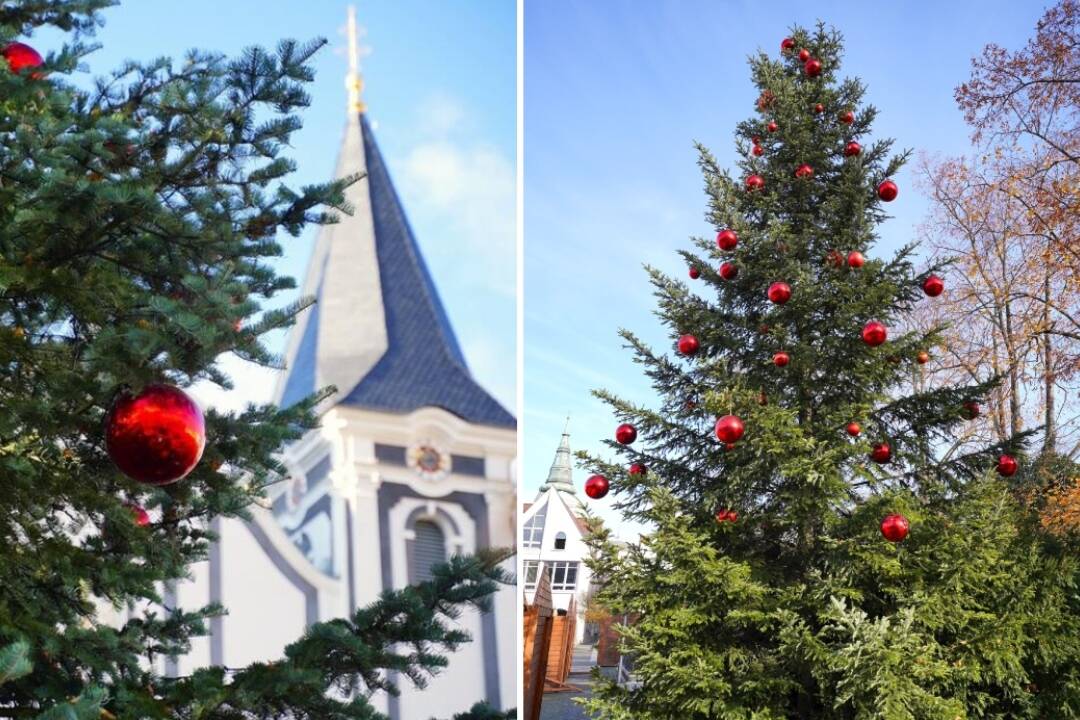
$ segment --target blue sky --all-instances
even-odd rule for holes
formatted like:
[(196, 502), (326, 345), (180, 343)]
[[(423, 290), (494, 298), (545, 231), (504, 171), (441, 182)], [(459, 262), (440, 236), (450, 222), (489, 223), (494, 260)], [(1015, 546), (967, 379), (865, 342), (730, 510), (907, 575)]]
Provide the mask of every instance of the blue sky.
[[(355, 0), (359, 24), (367, 30), (360, 43), (373, 49), (361, 62), (366, 86), (364, 96), (381, 147), (420, 244), (474, 374), (511, 410), (515, 403), (515, 295), (516, 7), (511, 0), (471, 0), (457, 4), (434, 0)], [(234, 55), (249, 45), (275, 46), (279, 39), (327, 38), (330, 43), (315, 59), (316, 79), (309, 89), (313, 105), (303, 114), (304, 128), (295, 134), (292, 155), (300, 167), (290, 182), (295, 186), (324, 181), (332, 175), (346, 117), (345, 0), (302, 2), (291, 0), (191, 0), (181, 3), (162, 0), (128, 0), (104, 13), (106, 24), (96, 38), (104, 47), (87, 59), (89, 73), (74, 76), (77, 83), (108, 72), (126, 59), (147, 60), (162, 56), (180, 57), (192, 47)], [(249, 371), (233, 373), (238, 389), (227, 396), (204, 391), (199, 396), (229, 406), (250, 398), (267, 398), (265, 377)], [(310, 228), (298, 241), (283, 236), (286, 252), (279, 264), (281, 272), (300, 278), (304, 274), (316, 228)], [(55, 36), (44, 34), (29, 41), (45, 53), (57, 44)], [(269, 338), (272, 347), (283, 348), (283, 335)]]
[[(608, 1), (533, 0), (525, 6), (525, 327), (523, 500), (530, 500), (546, 476), (568, 412), (573, 448), (601, 449), (599, 441), (612, 436), (616, 422), (588, 390), (602, 386), (637, 402), (656, 397), (616, 335), (618, 327), (630, 328), (657, 348), (670, 342), (653, 314), (654, 303), (642, 264), (647, 263), (684, 278), (687, 270), (675, 250), (687, 247), (690, 236), (711, 236), (714, 231), (704, 220), (705, 200), (692, 142), (699, 139), (713, 150), (722, 166), (735, 167), (734, 129), (737, 122), (752, 115), (758, 92), (750, 81), (746, 58), (761, 48), (775, 54), (792, 23), (811, 27), (818, 18), (838, 28), (846, 38), (844, 74), (860, 76), (869, 86), (868, 100), (880, 110), (873, 137), (895, 137), (897, 146), (931, 154), (962, 154), (969, 148), (967, 130), (953, 100), (953, 88), (968, 77), (971, 58), (988, 42), (1018, 48), (1033, 31), (1043, 4), (996, 1), (767, 3), (705, 0)], [(928, 206), (914, 183), (913, 162), (896, 177), (901, 195), (889, 208), (896, 216), (882, 227), (879, 252), (888, 252), (913, 239)], [(590, 505), (607, 519), (618, 522), (609, 498)], [(579, 469), (574, 480), (580, 489), (585, 477)]]

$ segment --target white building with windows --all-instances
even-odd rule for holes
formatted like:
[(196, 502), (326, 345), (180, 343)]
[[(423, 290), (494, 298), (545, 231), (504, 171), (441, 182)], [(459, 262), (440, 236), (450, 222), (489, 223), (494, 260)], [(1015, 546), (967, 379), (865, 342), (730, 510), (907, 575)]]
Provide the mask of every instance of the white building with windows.
[(580, 643), (583, 639), (586, 625), (584, 617), (591, 581), (591, 572), (584, 562), (588, 555), (588, 549), (584, 541), (587, 531), (582, 514), (583, 506), (574, 486), (572, 476), (572, 461), (568, 433), (564, 431), (547, 479), (534, 502), (524, 506), (521, 542), (519, 548), (523, 563), (522, 585), (526, 602), (532, 602), (541, 570), (544, 566), (550, 570), (552, 604), (556, 611), (567, 611), (572, 598), (576, 598), (577, 617), (575, 642)]

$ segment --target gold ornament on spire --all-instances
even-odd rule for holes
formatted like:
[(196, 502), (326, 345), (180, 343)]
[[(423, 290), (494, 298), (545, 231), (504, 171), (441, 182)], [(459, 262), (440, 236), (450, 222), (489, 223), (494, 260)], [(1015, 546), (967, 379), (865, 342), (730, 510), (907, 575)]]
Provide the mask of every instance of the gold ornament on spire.
[(348, 111), (350, 115), (366, 112), (366, 106), (361, 97), (363, 86), (363, 79), (360, 67), (360, 57), (370, 54), (370, 49), (360, 45), (358, 39), (362, 31), (357, 27), (355, 6), (349, 5), (347, 11), (347, 23), (349, 71), (346, 77), (346, 86), (348, 94)]

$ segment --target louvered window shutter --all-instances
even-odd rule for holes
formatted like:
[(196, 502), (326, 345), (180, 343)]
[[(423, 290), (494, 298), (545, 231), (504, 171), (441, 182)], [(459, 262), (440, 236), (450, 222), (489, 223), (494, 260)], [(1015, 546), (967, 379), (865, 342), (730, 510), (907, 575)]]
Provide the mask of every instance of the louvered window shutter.
[(412, 556), (410, 560), (409, 572), (410, 584), (426, 581), (432, 579), (431, 566), (446, 562), (447, 558), (445, 538), (441, 529), (433, 522), (421, 520), (417, 522), (414, 527), (415, 538), (412, 544)]

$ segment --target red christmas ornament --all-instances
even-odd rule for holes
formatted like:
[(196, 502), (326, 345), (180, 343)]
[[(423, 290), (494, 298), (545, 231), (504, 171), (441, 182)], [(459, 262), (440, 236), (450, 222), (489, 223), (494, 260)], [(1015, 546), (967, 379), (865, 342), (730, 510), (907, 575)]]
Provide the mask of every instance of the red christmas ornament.
[(752, 148), (752, 154), (755, 156), (762, 156), (764, 152), (763, 148), (759, 145), (755, 144)]
[(718, 439), (725, 443), (734, 443), (743, 437), (745, 428), (743, 422), (738, 416), (732, 415), (727, 415), (718, 419), (715, 426), (715, 434)]
[(785, 351), (779, 351), (774, 354), (773, 358), (773, 362), (775, 366), (779, 367), (783, 367), (789, 364), (790, 360), (790, 356)]
[(814, 110), (815, 114), (820, 114), (824, 113), (824, 105), (820, 103), (819, 103), (815, 105)]
[(892, 180), (885, 180), (877, 187), (877, 193), (880, 199), (885, 202), (892, 202), (898, 195), (898, 187)]
[(692, 279), (698, 279), (700, 276), (700, 272), (697, 267), (691, 266), (689, 269), (689, 277)]
[(875, 347), (884, 343), (887, 338), (887, 329), (883, 324), (877, 321), (869, 321), (864, 327), (862, 331), (862, 337), (865, 343)]
[(1006, 477), (1010, 477), (1016, 473), (1018, 469), (1018, 463), (1016, 459), (1010, 455), (1004, 454), (999, 457), (996, 469), (999, 474)]
[(787, 283), (778, 281), (771, 284), (767, 291), (767, 296), (769, 300), (775, 304), (784, 304), (790, 299), (792, 292), (790, 287)]
[(861, 433), (861, 429), (860, 425), (856, 422), (849, 422), (846, 427), (846, 431), (849, 435), (853, 437), (857, 437)]
[(835, 268), (841, 268), (843, 265), (844, 259), (841, 253), (834, 248), (827, 253), (825, 263)]
[(727, 251), (733, 250), (738, 245), (738, 237), (734, 230), (726, 229), (719, 232), (716, 239), (717, 244), (720, 249)]
[(847, 262), (848, 266), (854, 269), (861, 268), (864, 264), (865, 260), (863, 255), (858, 251), (851, 251), (847, 257)]
[(756, 145), (760, 144), (761, 138), (760, 140), (760, 136), (752, 136), (751, 141), (752, 139), (752, 144)]
[(155, 485), (164, 485), (175, 482), (186, 476), (197, 465), (205, 446), (205, 428), (203, 414), (197, 405), (181, 390), (172, 386), (160, 384), (147, 386), (139, 395), (123, 394), (115, 402), (106, 421), (106, 443), (109, 456), (123, 473), (140, 482)]
[(799, 60), (804, 63), (810, 59), (811, 55), (808, 49), (803, 48), (799, 51), (798, 56)]
[(593, 499), (600, 499), (606, 496), (609, 490), (609, 483), (608, 479), (600, 475), (594, 475), (588, 478), (584, 486), (585, 492), (587, 496)]
[(884, 442), (874, 445), (870, 454), (870, 458), (875, 462), (881, 464), (887, 463), (891, 458), (891, 450), (888, 444)]
[(930, 297), (937, 297), (944, 291), (944, 283), (943, 279), (935, 275), (932, 275), (927, 277), (922, 286), (925, 294)]
[(689, 356), (697, 353), (700, 347), (698, 339), (693, 334), (684, 334), (678, 340), (678, 350), (680, 354)]
[(926, 364), (930, 358), (929, 354), (925, 351), (921, 351), (916, 355), (916, 360), (918, 364)]
[(646, 466), (641, 463), (634, 463), (629, 466), (628, 471), (630, 475), (644, 475), (646, 472)]
[(853, 124), (855, 117), (854, 112), (849, 110), (844, 112), (839, 115), (839, 120), (844, 123), (849, 125)]
[(860, 155), (861, 151), (861, 147), (859, 143), (854, 141), (850, 141), (845, 147), (843, 153), (844, 157), (851, 157)]
[(971, 401), (963, 403), (964, 415), (967, 419), (972, 420), (978, 417), (981, 412), (981, 407), (977, 402)]
[(623, 423), (618, 426), (615, 432), (615, 438), (618, 443), (626, 445), (633, 443), (637, 437), (637, 432), (635, 427), (628, 423)]
[(746, 189), (749, 191), (761, 190), (764, 186), (764, 179), (759, 175), (753, 174), (746, 179)]
[(774, 121), (770, 121), (766, 127), (768, 132), (773, 133), (771, 132), (776, 132), (778, 128), (778, 124)]
[(821, 74), (822, 66), (820, 61), (816, 59), (811, 59), (804, 64), (804, 73), (809, 77), (816, 77)]
[(139, 505), (132, 503), (126, 503), (125, 505), (130, 511), (135, 524), (140, 527), (146, 527), (151, 523), (151, 519), (147, 511)]
[(797, 167), (795, 171), (795, 177), (801, 179), (809, 178), (813, 176), (813, 170), (811, 166), (804, 163)]
[(738, 513), (728, 509), (721, 509), (716, 514), (716, 519), (718, 523), (730, 522), (735, 523), (738, 519)]
[(719, 275), (725, 280), (731, 280), (737, 277), (738, 273), (738, 268), (733, 262), (723, 262), (719, 268)]
[(781, 43), (781, 51), (784, 52), (790, 51), (794, 48), (795, 44), (794, 40), (789, 37), (783, 39)]
[(907, 537), (909, 530), (909, 522), (903, 515), (897, 514), (892, 514), (885, 517), (882, 521), (880, 527), (881, 532), (885, 539), (894, 543), (902, 541)]
[[(44, 61), (41, 55), (31, 46), (18, 42), (12, 42), (5, 46), (0, 52), (7, 62), (10, 70), (17, 74), (28, 68), (35, 68), (41, 66)], [(40, 79), (42, 75), (36, 72), (30, 74), (31, 78)]]

